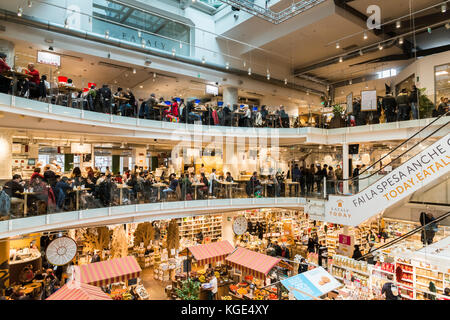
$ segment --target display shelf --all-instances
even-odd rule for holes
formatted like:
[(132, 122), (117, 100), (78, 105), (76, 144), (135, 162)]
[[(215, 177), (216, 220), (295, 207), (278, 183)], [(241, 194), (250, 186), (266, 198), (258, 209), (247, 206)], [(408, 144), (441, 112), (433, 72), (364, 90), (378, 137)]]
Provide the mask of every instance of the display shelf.
[(333, 267), (337, 267), (342, 269), (346, 269), (345, 270), (359, 273), (368, 277), (370, 276), (369, 273), (359, 270), (349, 267), (342, 266), (336, 265), (332, 265)]
[(382, 269), (373, 267), (372, 270), (372, 271), (376, 271), (379, 272), (393, 275), (394, 273), (389, 271), (383, 270)]

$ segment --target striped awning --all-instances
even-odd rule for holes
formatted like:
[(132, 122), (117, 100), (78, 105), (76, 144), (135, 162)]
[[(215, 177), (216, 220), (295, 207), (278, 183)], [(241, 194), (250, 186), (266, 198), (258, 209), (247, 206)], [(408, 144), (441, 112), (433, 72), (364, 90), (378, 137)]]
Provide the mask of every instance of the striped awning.
[(98, 287), (83, 283), (78, 282), (71, 280), (53, 294), (45, 300), (112, 300), (110, 296), (105, 293)]
[(222, 261), (226, 258), (227, 255), (233, 252), (234, 248), (229, 241), (225, 240), (226, 241), (222, 241), (205, 244), (189, 247), (187, 248), (192, 254), (197, 262), (198, 265), (203, 265), (208, 263), (212, 263)]
[(139, 265), (134, 256), (128, 256), (126, 257), (113, 259), (79, 266), (75, 271), (75, 279), (81, 282), (97, 286), (101, 286), (117, 282), (125, 281), (131, 279), (137, 278), (142, 270)]
[(244, 275), (252, 275), (258, 278), (263, 279), (265, 278), (272, 268), (280, 262), (280, 259), (270, 256), (239, 247), (237, 250), (226, 258), (226, 263), (237, 269), (242, 271)]

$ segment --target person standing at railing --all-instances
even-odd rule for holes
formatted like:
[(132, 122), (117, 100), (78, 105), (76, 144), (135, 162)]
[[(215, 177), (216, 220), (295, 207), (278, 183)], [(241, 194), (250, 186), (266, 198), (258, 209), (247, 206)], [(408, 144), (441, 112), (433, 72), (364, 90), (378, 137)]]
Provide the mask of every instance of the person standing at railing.
[(5, 72), (10, 70), (12, 68), (7, 64), (6, 60), (7, 56), (4, 52), (0, 52), (0, 93), (5, 93), (6, 95), (9, 91), (11, 84), (11, 80), (2, 75)]
[(413, 119), (418, 119), (419, 115), (419, 109), (418, 111), (419, 106), (418, 104), (419, 96), (419, 92), (415, 84), (412, 86), (412, 90), (410, 93), (410, 99), (412, 115)]
[[(292, 172), (292, 181), (294, 182), (298, 182), (300, 185), (301, 179), (301, 172), (298, 166), (298, 164), (295, 164), (293, 169)], [(299, 190), (299, 185), (295, 185), (295, 194), (298, 194)]]
[(337, 181), (336, 186), (336, 190), (338, 193), (342, 193), (343, 191), (343, 181), (342, 183), (343, 177), (343, 172), (340, 166), (341, 165), (337, 165), (335, 172), (336, 179)]
[(390, 92), (390, 88), (388, 86), (386, 89), (386, 95), (382, 100), (382, 107), (385, 113), (387, 123), (396, 121), (397, 106), (397, 102)]
[(361, 165), (357, 165), (355, 169), (354, 168), (352, 176), (353, 184), (353, 193), (355, 194), (359, 192), (359, 177)]
[(314, 164), (311, 164), (309, 169), (307, 169), (306, 174), (306, 189), (307, 195), (311, 195), (313, 191), (314, 182), (315, 176), (315, 168)]
[(403, 121), (410, 120), (410, 116), (411, 108), (408, 93), (407, 95), (407, 91), (404, 87), (401, 92), (397, 97), (396, 100), (398, 107), (399, 112), (398, 117), (398, 121)]
[(327, 185), (327, 193), (330, 194), (335, 194), (335, 190), (336, 176), (332, 166), (329, 166), (328, 169), (327, 177), (326, 181)]

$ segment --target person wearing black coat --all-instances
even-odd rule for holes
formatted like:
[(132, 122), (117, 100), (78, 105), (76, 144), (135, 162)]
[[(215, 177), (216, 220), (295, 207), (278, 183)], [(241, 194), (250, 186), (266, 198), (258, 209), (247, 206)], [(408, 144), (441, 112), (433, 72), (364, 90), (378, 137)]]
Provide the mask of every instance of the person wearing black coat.
[(316, 252), (316, 248), (318, 245), (318, 243), (315, 237), (309, 237), (307, 245), (307, 250), (309, 253), (313, 253)]
[(268, 110), (266, 109), (266, 105), (263, 105), (261, 108), (261, 112), (260, 110), (262, 120), (263, 122), (263, 126), (267, 126), (267, 122)]
[(105, 113), (112, 113), (112, 107), (111, 109), (112, 103), (111, 99), (112, 95), (111, 89), (110, 89), (107, 84), (103, 84), (102, 88), (98, 89), (96, 97), (100, 98), (99, 99), (100, 109), (99, 111)]
[(223, 115), (223, 125), (226, 126), (231, 126), (232, 122), (232, 112), (228, 103), (227, 105), (225, 105), (222, 111)]
[(392, 122), (396, 121), (397, 113), (397, 102), (395, 98), (388, 92), (387, 92), (385, 97), (383, 97), (382, 102), (382, 107), (384, 111), (386, 119), (386, 122)]
[(308, 264), (307, 264), (305, 259), (303, 258), (301, 258), (298, 268), (298, 274), (300, 274), (304, 272), (308, 271)]
[(352, 257), (352, 259), (358, 259), (362, 257), (362, 254), (359, 248), (359, 245), (354, 245), (354, 249)]

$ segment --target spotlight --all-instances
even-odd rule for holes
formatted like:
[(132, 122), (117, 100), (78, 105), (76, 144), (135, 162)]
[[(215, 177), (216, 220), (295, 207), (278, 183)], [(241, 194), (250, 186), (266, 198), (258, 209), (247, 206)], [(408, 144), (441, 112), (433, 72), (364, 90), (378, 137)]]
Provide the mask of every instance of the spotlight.
[(28, 0), (28, 7), (31, 8), (32, 6), (32, 1)]
[(181, 42), (181, 40), (179, 46), (181, 50), (183, 46)]
[(396, 23), (396, 27), (397, 29), (401, 28), (401, 22), (399, 19)]
[(399, 44), (403, 44), (404, 42), (404, 41), (403, 37), (400, 37), (399, 40)]
[(270, 73), (267, 73), (267, 80), (270, 80)]
[(148, 58), (147, 57), (144, 63), (147, 67), (148, 66), (152, 63), (150, 59)]
[(172, 48), (172, 56), (175, 56), (176, 55), (176, 51), (175, 48)]
[(339, 42), (336, 42), (336, 49), (339, 49), (340, 47)]
[(248, 75), (251, 75), (252, 73), (252, 71), (250, 67), (248, 69)]
[(441, 8), (441, 12), (444, 13), (445, 13), (447, 9), (447, 5), (446, 4), (442, 4)]
[(368, 36), (366, 32), (365, 31), (363, 36), (364, 40), (367, 40), (368, 38)]
[(378, 48), (379, 50), (383, 50), (383, 46), (380, 44), (379, 43)]
[(350, 79), (349, 81), (349, 85), (352, 85), (352, 80)]
[(145, 48), (145, 40), (143, 39), (142, 38), (141, 43), (142, 48)]
[(108, 39), (109, 39), (109, 32), (107, 29), (105, 32), (105, 38)]
[(359, 52), (360, 56), (363, 56), (363, 51), (361, 49)]
[(136, 69), (134, 67), (132, 72), (134, 73), (132, 74), (136, 74)]
[(68, 18), (66, 18), (64, 24), (64, 26), (66, 29), (69, 28)]
[(138, 37), (141, 38), (142, 36), (142, 35), (141, 31), (138, 31)]
[(344, 62), (343, 61), (343, 57), (340, 57), (339, 60), (340, 63)]
[(206, 61), (205, 57), (202, 57), (202, 64), (205, 64), (206, 62)]
[(21, 7), (19, 7), (17, 13), (18, 16), (21, 17), (23, 12), (23, 8)]
[(287, 85), (288, 83), (288, 81), (286, 77), (284, 80), (284, 84)]
[(228, 71), (230, 65), (229, 62), (226, 62), (226, 66), (225, 66)]

